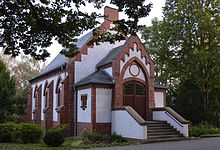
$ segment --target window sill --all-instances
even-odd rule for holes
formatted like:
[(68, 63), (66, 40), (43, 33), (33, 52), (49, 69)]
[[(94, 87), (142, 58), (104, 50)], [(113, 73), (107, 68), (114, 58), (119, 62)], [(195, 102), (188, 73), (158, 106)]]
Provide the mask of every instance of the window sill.
[(58, 112), (56, 113), (60, 113), (61, 110), (63, 110), (64, 106), (65, 105), (61, 105), (57, 107), (54, 109)]
[(47, 113), (46, 112), (49, 108), (49, 106), (47, 106), (47, 107), (43, 109), (43, 113)]

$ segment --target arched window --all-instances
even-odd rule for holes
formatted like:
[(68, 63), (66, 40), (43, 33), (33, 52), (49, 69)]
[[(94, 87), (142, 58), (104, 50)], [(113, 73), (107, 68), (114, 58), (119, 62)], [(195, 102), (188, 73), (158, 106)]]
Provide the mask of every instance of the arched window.
[(38, 98), (39, 100), (38, 95), (38, 86), (36, 84), (34, 91), (34, 102), (35, 106), (34, 107), (33, 112), (37, 112), (36, 111), (38, 107)]

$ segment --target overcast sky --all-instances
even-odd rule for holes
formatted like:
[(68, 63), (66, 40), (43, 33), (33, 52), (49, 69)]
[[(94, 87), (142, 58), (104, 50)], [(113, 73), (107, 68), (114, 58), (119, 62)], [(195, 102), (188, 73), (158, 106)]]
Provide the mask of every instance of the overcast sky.
[[(151, 25), (151, 19), (155, 17), (162, 19), (162, 7), (166, 6), (165, 5), (165, 0), (146, 0), (145, 3), (147, 4), (151, 2), (153, 5), (150, 13), (148, 17), (144, 18), (143, 18), (140, 20), (140, 24), (143, 24), (148, 26)], [(48, 50), (51, 55), (48, 59), (47, 57), (47, 64), (51, 62), (57, 54), (61, 51), (62, 47), (57, 42), (53, 42), (55, 43), (50, 47), (49, 46)], [(103, 14), (104, 10), (103, 8), (98, 10), (93, 7), (91, 3), (84, 8), (82, 9), (88, 12), (93, 12), (95, 11), (99, 13)], [(109, 2), (111, 0), (107, 0), (105, 5), (116, 8), (114, 5), (110, 5)], [(122, 13), (119, 14), (120, 19), (127, 17)]]

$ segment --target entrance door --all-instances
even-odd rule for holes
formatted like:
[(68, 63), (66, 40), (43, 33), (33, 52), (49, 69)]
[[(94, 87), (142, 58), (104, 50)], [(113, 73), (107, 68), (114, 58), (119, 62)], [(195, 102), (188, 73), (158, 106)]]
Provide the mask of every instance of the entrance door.
[(130, 106), (144, 119), (146, 119), (146, 101), (145, 96), (146, 90), (144, 85), (138, 82), (134, 81), (123, 84), (125, 85), (124, 86), (124, 94), (123, 98), (124, 106)]

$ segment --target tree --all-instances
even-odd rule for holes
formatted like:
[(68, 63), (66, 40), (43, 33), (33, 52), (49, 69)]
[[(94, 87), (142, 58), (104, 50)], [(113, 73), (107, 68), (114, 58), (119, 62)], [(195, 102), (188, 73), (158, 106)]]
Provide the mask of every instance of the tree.
[(0, 109), (0, 123), (5, 122), (7, 119), (7, 115), (8, 117), (11, 113), (12, 111), (12, 106), (14, 101), (14, 97), (16, 90), (15, 86), (15, 82), (13, 78), (10, 75), (9, 71), (7, 69), (5, 64), (0, 60), (0, 93), (0, 104), (1, 102)]
[[(83, 32), (96, 27), (99, 23), (96, 18), (104, 18), (108, 16), (103, 16), (94, 12), (90, 14), (81, 10), (81, 6), (85, 6), (89, 3), (94, 3), (96, 8), (101, 8), (106, 0), (87, 0), (87, 2), (83, 0), (55, 0), (51, 1), (47, 0), (41, 0), (37, 1), (33, 0), (8, 0), (6, 1), (0, 1), (0, 47), (4, 47), (4, 53), (14, 56), (20, 55), (21, 51), (26, 55), (30, 55), (36, 59), (44, 59), (50, 55), (45, 48), (49, 47), (52, 43), (52, 39), (56, 40), (65, 48), (62, 52), (67, 56), (75, 56), (79, 51), (74, 43), (78, 40), (76, 37), (80, 36)], [(97, 30), (94, 31), (95, 35), (103, 38), (96, 38), (111, 42), (122, 39), (129, 34), (134, 34), (141, 27), (138, 23), (139, 18), (146, 17), (150, 13), (151, 4), (144, 5), (144, 0), (111, 0), (110, 4), (116, 5), (120, 11), (124, 11), (128, 18), (127, 22), (125, 19), (113, 22), (118, 25), (114, 28), (118, 31), (116, 35), (111, 35), (110, 33), (102, 35), (101, 33), (97, 33)]]
[[(220, 2), (217, 0), (210, 1), (206, 0), (195, 0), (191, 1), (185, 0), (167, 0), (163, 12), (164, 16), (163, 21), (154, 23), (152, 27), (143, 30), (143, 36), (150, 39), (150, 41), (154, 43), (150, 45), (159, 50), (152, 52), (159, 61), (160, 64), (166, 64), (161, 66), (157, 69), (161, 72), (162, 68), (168, 74), (165, 74), (165, 79), (161, 78), (157, 78), (162, 82), (170, 81), (167, 77), (172, 78), (170, 85), (175, 89), (173, 93), (174, 99), (171, 99), (177, 101), (173, 104), (181, 106), (182, 101), (187, 102), (187, 106), (193, 108), (194, 100), (202, 104), (202, 108), (199, 113), (201, 113), (204, 117), (200, 121), (204, 120), (209, 121), (213, 115), (211, 112), (212, 108), (217, 106), (217, 100), (220, 101), (219, 96), (219, 88), (220, 84), (219, 80), (220, 76), (220, 37), (219, 39), (220, 31), (220, 25), (219, 16), (220, 10), (218, 9)], [(186, 90), (190, 92), (194, 91), (198, 94), (197, 97), (184, 94), (184, 92), (187, 93)], [(216, 114), (219, 114), (219, 110), (215, 108)], [(154, 35), (155, 31), (160, 35)], [(146, 31), (150, 31), (147, 35)], [(150, 42), (146, 41), (146, 45)], [(191, 88), (187, 88), (190, 84)], [(213, 95), (214, 93), (218, 93), (217, 95)], [(190, 98), (190, 101), (186, 101)], [(210, 104), (216, 104), (215, 106)]]
[(30, 88), (29, 79), (36, 75), (42, 71), (45, 65), (44, 64), (40, 64), (41, 62), (32, 58), (30, 58), (27, 56), (21, 55), (21, 56), (20, 60), (18, 60), (9, 56), (7, 56), (1, 53), (0, 58), (5, 64), (10, 72), (10, 76), (13, 78), (15, 83), (16, 89), (15, 97), (13, 101), (13, 105), (11, 107), (11, 115), (12, 113), (10, 120), (15, 121), (21, 121), (23, 118), (24, 113), (27, 108), (27, 95), (28, 91)]

